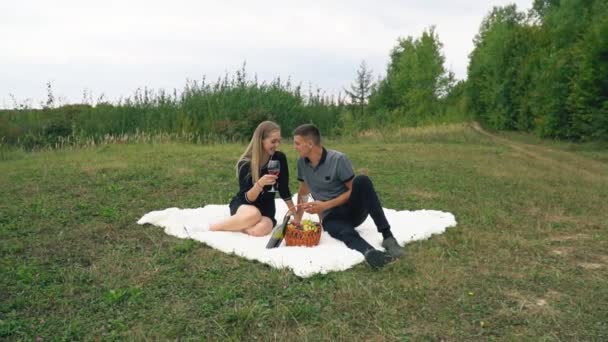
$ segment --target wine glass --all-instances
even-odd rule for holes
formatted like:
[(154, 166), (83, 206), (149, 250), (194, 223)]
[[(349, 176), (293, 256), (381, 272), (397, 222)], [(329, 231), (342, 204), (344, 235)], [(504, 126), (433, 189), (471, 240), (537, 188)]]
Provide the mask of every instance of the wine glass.
[[(269, 160), (268, 163), (268, 174), (274, 175), (278, 177), (280, 173), (280, 164), (278, 160)], [(271, 192), (277, 192), (276, 186), (276, 182), (270, 187), (272, 188), (268, 191)]]

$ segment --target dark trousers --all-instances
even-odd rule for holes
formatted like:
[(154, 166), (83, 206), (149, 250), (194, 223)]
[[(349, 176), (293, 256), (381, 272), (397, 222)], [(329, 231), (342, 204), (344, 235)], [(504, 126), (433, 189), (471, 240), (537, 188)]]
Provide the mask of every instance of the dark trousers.
[(353, 181), (352, 192), (346, 204), (329, 209), (323, 220), (323, 228), (333, 237), (345, 243), (349, 248), (354, 249), (364, 254), (369, 249), (374, 248), (363, 239), (355, 229), (359, 225), (364, 222), (368, 215), (370, 214), (379, 232), (381, 233), (390, 231), (390, 226), (385, 216), (377, 194), (369, 177), (365, 175), (355, 176)]

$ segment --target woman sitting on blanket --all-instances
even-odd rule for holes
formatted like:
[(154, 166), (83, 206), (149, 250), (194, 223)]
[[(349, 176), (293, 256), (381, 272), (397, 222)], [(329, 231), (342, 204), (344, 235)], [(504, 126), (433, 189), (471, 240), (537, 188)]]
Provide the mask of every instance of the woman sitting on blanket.
[[(276, 150), (281, 142), (281, 134), (280, 127), (272, 121), (264, 121), (258, 125), (248, 146), (236, 165), (236, 171), (239, 181), (239, 190), (229, 204), (231, 217), (219, 222), (209, 225), (209, 231), (240, 231), (255, 236), (261, 236), (269, 234), (276, 223), (275, 216), (275, 192), (271, 192), (271, 187), (276, 184), (280, 195), (291, 211), (294, 207), (289, 186), (289, 176), (287, 160), (285, 154)], [(280, 172), (278, 176), (268, 174), (268, 160), (278, 160), (280, 165)]]

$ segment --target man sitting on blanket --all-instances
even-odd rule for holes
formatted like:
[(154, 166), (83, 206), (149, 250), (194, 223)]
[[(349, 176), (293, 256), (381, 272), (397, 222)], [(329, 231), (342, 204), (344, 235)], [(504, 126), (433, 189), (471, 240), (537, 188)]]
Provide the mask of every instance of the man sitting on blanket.
[[(294, 217), (296, 224), (300, 222), (304, 211), (313, 214), (318, 214), (322, 221), (323, 228), (333, 237), (344, 242), (347, 247), (361, 252), (370, 266), (375, 269), (382, 267), (394, 259), (404, 254), (404, 250), (399, 245), (393, 236), (379, 200), (370, 178), (364, 175), (355, 176), (352, 165), (346, 155), (337, 151), (324, 148), (321, 144), (321, 137), (319, 129), (313, 124), (304, 124), (294, 130), (294, 146), (300, 157), (297, 162), (297, 176), (299, 183), (297, 212)], [(383, 236), (382, 246), (386, 249), (386, 253), (375, 249), (359, 235), (355, 228), (365, 221), (368, 215), (371, 216), (378, 230)], [(313, 195), (315, 202), (306, 203), (309, 194)]]

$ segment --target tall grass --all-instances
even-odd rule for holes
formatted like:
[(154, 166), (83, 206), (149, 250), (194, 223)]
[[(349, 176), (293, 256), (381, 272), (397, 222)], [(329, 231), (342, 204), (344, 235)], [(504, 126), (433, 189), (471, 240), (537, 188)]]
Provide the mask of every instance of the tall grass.
[(170, 92), (145, 88), (136, 90), (133, 95), (113, 103), (101, 99), (95, 104), (85, 98), (85, 103), (55, 106), (51, 85), (47, 86), (48, 100), (41, 110), (15, 104), (15, 109), (0, 111), (0, 132), (1, 144), (18, 147), (27, 150), (76, 146), (86, 146), (107, 142), (145, 142), (153, 139), (186, 141), (196, 143), (236, 141), (246, 140), (261, 120), (273, 120), (280, 124), (286, 134), (301, 123), (315, 123), (326, 136), (355, 136), (372, 129), (388, 131), (404, 126), (412, 126), (465, 121), (460, 107), (444, 111), (445, 115), (421, 118), (410, 116), (407, 111), (402, 110), (386, 113), (370, 113), (351, 106), (340, 95), (336, 98), (327, 96), (319, 89), (310, 89), (304, 94), (300, 85), (293, 85), (290, 80), (284, 81), (278, 78), (268, 83), (258, 81), (256, 77), (250, 78), (244, 67), (231, 75), (227, 74), (211, 83), (206, 79), (187, 81), (183, 89)]
[(236, 141), (248, 138), (259, 122), (263, 120), (275, 120), (286, 130), (291, 130), (303, 122), (313, 122), (331, 136), (338, 128), (339, 114), (346, 105), (341, 99), (334, 100), (320, 92), (310, 91), (305, 97), (300, 87), (278, 78), (269, 83), (259, 82), (256, 78), (250, 79), (244, 68), (231, 75), (226, 75), (214, 82), (209, 82), (204, 78), (199, 81), (187, 81), (183, 90), (170, 92), (147, 89), (137, 89), (133, 95), (115, 103), (101, 102), (94, 105), (89, 103), (65, 105), (55, 108), (52, 102), (42, 109), (22, 108), (0, 111), (0, 134), (4, 144), (15, 145), (28, 149), (69, 145), (74, 143), (85, 144), (111, 139), (118, 140), (141, 140), (142, 136), (168, 135), (193, 142), (212, 141)]

